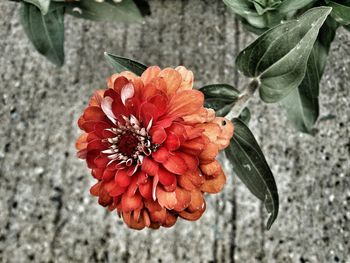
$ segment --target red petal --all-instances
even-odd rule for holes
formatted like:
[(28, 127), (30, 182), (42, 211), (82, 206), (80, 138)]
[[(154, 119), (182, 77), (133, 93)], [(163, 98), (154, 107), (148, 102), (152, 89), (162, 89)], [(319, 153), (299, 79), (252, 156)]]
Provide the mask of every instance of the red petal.
[(85, 110), (83, 116), (85, 121), (106, 121), (107, 117), (106, 116), (100, 107), (92, 106), (85, 108)]
[(168, 160), (169, 156), (169, 152), (165, 147), (161, 147), (156, 150), (156, 151), (152, 153), (152, 156), (154, 160), (160, 163), (162, 163)]
[(152, 181), (150, 180), (148, 180), (148, 182), (144, 184), (139, 185), (139, 190), (142, 196), (146, 199), (152, 199)]
[(178, 152), (178, 154), (185, 162), (189, 170), (196, 170), (198, 167), (199, 161), (197, 157), (189, 154), (187, 154), (183, 152)]
[(158, 163), (157, 163), (151, 159), (145, 156), (142, 163), (141, 170), (149, 175), (154, 176), (158, 173), (158, 169), (159, 167)]
[(165, 140), (167, 137), (167, 135), (164, 128), (160, 126), (155, 126), (151, 129), (150, 133), (152, 138), (152, 143), (157, 144), (162, 144)]
[(103, 175), (102, 179), (108, 181), (114, 177), (116, 173), (114, 170), (105, 169), (103, 173)]
[(126, 191), (127, 187), (121, 187), (117, 185), (115, 185), (115, 186), (109, 193), (112, 197), (116, 197), (121, 195), (122, 194)]
[(103, 175), (105, 169), (101, 168), (103, 169), (93, 169), (91, 172), (92, 176), (97, 179), (100, 180), (102, 179)]
[[(148, 101), (154, 105), (157, 109), (159, 117), (160, 116), (162, 116), (166, 111), (168, 104), (168, 100), (165, 94), (163, 93), (157, 95), (156, 95), (150, 98)], [(160, 93), (160, 91), (158, 92)]]
[(101, 185), (101, 182), (99, 182), (97, 183), (90, 188), (90, 194), (94, 196), (98, 196), (99, 194), (100, 189)]
[(203, 138), (202, 137), (198, 137), (196, 138), (185, 142), (181, 145), (181, 149), (182, 149), (187, 153), (194, 155), (198, 155), (203, 151), (205, 147), (205, 143)]
[(142, 199), (141, 195), (137, 193), (133, 196), (129, 196), (125, 194), (123, 194), (122, 199), (122, 208), (123, 212), (128, 212), (133, 210), (138, 209), (142, 207)]
[(168, 150), (171, 151), (177, 150), (180, 146), (180, 140), (178, 136), (172, 132), (170, 132), (167, 134), (167, 138), (165, 142), (165, 145)]
[(116, 184), (120, 186), (121, 187), (125, 187), (129, 186), (129, 185), (131, 182), (131, 178), (127, 173), (125, 170), (118, 170), (117, 175), (116, 173), (115, 180)]
[(186, 172), (187, 170), (187, 166), (183, 159), (178, 155), (175, 153), (170, 155), (167, 161), (163, 163), (163, 166), (169, 171), (176, 174), (182, 174)]
[(151, 120), (152, 120), (153, 125), (157, 120), (158, 118), (158, 113), (157, 109), (153, 104), (146, 102), (141, 105), (140, 110), (139, 119), (142, 120), (143, 124), (144, 127), (146, 128)]
[(176, 181), (176, 176), (172, 173), (161, 167), (160, 167), (158, 172), (159, 178), (159, 182), (164, 185), (167, 186), (168, 186), (175, 183)]

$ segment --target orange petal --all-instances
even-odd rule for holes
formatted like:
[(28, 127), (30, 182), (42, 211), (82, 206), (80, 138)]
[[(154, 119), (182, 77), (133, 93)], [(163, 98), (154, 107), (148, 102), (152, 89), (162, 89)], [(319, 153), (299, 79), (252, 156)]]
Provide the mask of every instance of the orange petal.
[(156, 194), (158, 201), (161, 206), (171, 210), (174, 208), (177, 202), (175, 190), (174, 192), (168, 192), (163, 190), (162, 187), (158, 186), (156, 192)]
[(124, 221), (130, 228), (134, 229), (139, 230), (143, 229), (146, 225), (144, 220), (142, 216), (139, 221), (136, 221), (132, 215), (132, 212), (123, 212), (122, 215)]
[(104, 95), (105, 90), (96, 90), (91, 98), (89, 102), (89, 106), (98, 106), (98, 108), (101, 104), (102, 99)]
[(205, 130), (204, 131), (203, 134), (207, 136), (211, 142), (212, 142), (216, 143), (217, 137), (220, 135), (221, 131), (220, 127), (218, 124), (214, 123), (206, 123), (202, 124), (196, 125), (197, 128), (201, 128)]
[(221, 170), (218, 173), (214, 178), (205, 180), (202, 185), (200, 189), (201, 189), (201, 191), (209, 193), (217, 193), (221, 191), (226, 182), (226, 177), (224, 173), (221, 168)]
[(229, 144), (234, 132), (234, 127), (232, 123), (232, 122), (225, 118), (219, 117), (218, 117), (212, 122), (215, 123), (219, 126), (221, 131), (220, 132), (216, 141), (217, 146), (218, 144), (219, 150), (221, 150), (227, 147)]
[(191, 201), (188, 207), (188, 211), (193, 212), (198, 211), (196, 210), (201, 210), (203, 206), (204, 202), (203, 193), (200, 191), (196, 189), (196, 190), (191, 191)]
[(162, 209), (158, 211), (155, 211), (151, 212), (150, 210), (150, 217), (152, 222), (158, 222), (162, 224), (166, 221), (167, 213), (166, 209), (164, 208), (162, 208)]
[(188, 207), (188, 206), (191, 202), (191, 192), (184, 189), (180, 187), (177, 187), (175, 191), (177, 202), (174, 208), (175, 211), (182, 211)]
[(168, 110), (168, 114), (173, 115), (171, 116), (182, 117), (188, 115), (194, 114), (196, 112), (203, 106), (204, 98), (204, 94), (197, 90), (186, 90), (175, 94), (171, 99), (169, 103)]
[(138, 209), (142, 207), (142, 198), (140, 194), (138, 193), (133, 196), (130, 196), (126, 194), (123, 194), (122, 199), (122, 210), (125, 212), (127, 212)]
[(158, 76), (161, 70), (158, 66), (150, 66), (142, 73), (141, 78), (141, 79), (144, 84), (144, 85), (148, 84), (151, 80)]
[(212, 176), (217, 173), (217, 172), (221, 170), (221, 166), (219, 162), (216, 160), (213, 161), (213, 162), (206, 164), (204, 164), (200, 165), (200, 168), (203, 173), (204, 174), (208, 176)]
[(163, 78), (166, 84), (167, 88), (167, 93), (168, 95), (172, 95), (177, 91), (180, 86), (182, 82), (182, 78), (179, 72), (171, 68), (165, 68), (160, 72), (158, 76)]
[(187, 220), (192, 221), (198, 220), (204, 212), (206, 208), (206, 204), (204, 201), (203, 206), (201, 209), (197, 210), (194, 212), (190, 212), (187, 210), (181, 211), (179, 214), (180, 217)]
[(210, 143), (206, 145), (204, 150), (203, 150), (199, 156), (199, 159), (202, 165), (204, 162), (204, 164), (212, 162), (216, 157), (218, 154), (218, 146), (214, 143), (210, 142)]
[(182, 82), (178, 91), (185, 90), (189, 90), (193, 88), (193, 82), (194, 78), (193, 73), (192, 71), (188, 70), (183, 66), (179, 66), (174, 69), (179, 72), (182, 78)]
[(183, 118), (186, 123), (193, 123), (191, 124), (200, 123), (210, 122), (215, 119), (215, 111), (212, 109), (207, 109), (203, 107), (197, 112), (193, 114), (185, 116)]
[(87, 145), (87, 141), (88, 133), (83, 133), (85, 134), (81, 134), (77, 140), (75, 145), (77, 150), (79, 151), (85, 149), (86, 149)]
[(165, 222), (162, 226), (165, 227), (171, 227), (176, 223), (177, 219), (178, 218), (174, 215), (168, 212), (167, 211)]

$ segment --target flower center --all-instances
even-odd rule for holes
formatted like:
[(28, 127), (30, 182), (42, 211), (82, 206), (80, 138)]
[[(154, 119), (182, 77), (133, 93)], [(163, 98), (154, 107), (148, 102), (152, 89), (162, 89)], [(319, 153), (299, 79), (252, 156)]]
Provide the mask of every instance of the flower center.
[(128, 131), (120, 137), (119, 141), (118, 146), (117, 146), (121, 154), (125, 155), (130, 157), (135, 150), (139, 142), (138, 138), (135, 135), (135, 134), (129, 131)]
[(148, 135), (148, 131), (151, 125), (146, 129), (140, 125), (139, 121), (132, 115), (128, 118), (123, 116), (125, 123), (123, 124), (119, 122), (114, 123), (117, 126), (106, 130), (115, 134), (115, 137), (107, 139), (110, 147), (106, 150), (102, 151), (102, 153), (107, 154), (110, 160), (109, 164), (115, 161), (118, 161), (118, 164), (125, 164), (126, 166), (130, 166), (134, 164), (137, 166), (141, 165), (144, 156), (150, 155), (159, 145), (152, 145), (150, 136)]

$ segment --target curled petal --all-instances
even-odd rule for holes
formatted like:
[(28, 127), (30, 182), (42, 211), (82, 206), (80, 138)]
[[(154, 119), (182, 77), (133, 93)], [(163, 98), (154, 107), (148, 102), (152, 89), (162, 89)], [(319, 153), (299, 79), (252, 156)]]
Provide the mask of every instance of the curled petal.
[(161, 206), (170, 210), (174, 209), (175, 206), (177, 202), (175, 190), (174, 192), (168, 192), (163, 190), (162, 187), (158, 186), (156, 192), (156, 194), (158, 202)]
[(182, 78), (179, 72), (171, 68), (165, 68), (160, 72), (158, 76), (164, 79), (165, 82), (167, 87), (167, 93), (168, 95), (172, 95), (179, 89), (182, 82)]
[(217, 173), (222, 169), (220, 163), (216, 160), (213, 161), (213, 162), (206, 164), (201, 165), (200, 168), (203, 173), (208, 176), (213, 176)]
[(226, 182), (226, 177), (222, 169), (212, 178), (206, 179), (201, 186), (201, 191), (209, 193), (217, 193), (221, 191)]
[(141, 78), (142, 82), (146, 85), (147, 84), (156, 77), (158, 76), (161, 71), (161, 69), (157, 66), (153, 66), (149, 67), (142, 73)]
[(179, 66), (174, 69), (179, 72), (182, 78), (182, 81), (179, 89), (177, 90), (179, 91), (184, 90), (188, 90), (192, 89), (193, 85), (194, 75), (193, 77), (193, 72), (189, 70), (182, 66)]

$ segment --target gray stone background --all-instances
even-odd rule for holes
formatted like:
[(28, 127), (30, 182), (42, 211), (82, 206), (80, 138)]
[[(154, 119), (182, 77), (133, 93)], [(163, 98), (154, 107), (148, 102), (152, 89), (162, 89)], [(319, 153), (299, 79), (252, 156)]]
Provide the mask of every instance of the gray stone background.
[(172, 229), (134, 231), (126, 228), (116, 214), (106, 212), (88, 192), (93, 181), (85, 164), (75, 157), (74, 142), (79, 133), (76, 123), (93, 90), (105, 87), (106, 79), (112, 72), (102, 56), (107, 51), (136, 59), (148, 64), (157, 64), (164, 67), (182, 64), (194, 71), (197, 87), (213, 83), (230, 83), (240, 87), (245, 79), (237, 73), (233, 61), (240, 50), (253, 40), (253, 36), (243, 30), (238, 22), (220, 1), (190, 1), (150, 0), (152, 15), (142, 24), (92, 23), (67, 16), (65, 20), (66, 32), (66, 62), (63, 68), (58, 69), (36, 53), (24, 34), (19, 21), (17, 4), (1, 0), (0, 7), (0, 257), (1, 262), (301, 262), (350, 262), (350, 177), (349, 173), (350, 59), (350, 33), (340, 28), (332, 46), (328, 65), (321, 84), (321, 119), (316, 126), (317, 131), (314, 137), (296, 132), (278, 106), (262, 104), (256, 96), (250, 103), (253, 116), (250, 126), (260, 144), (275, 175), (280, 195), (280, 214), (270, 231), (265, 230), (267, 215), (262, 206), (230, 171), (230, 165), (225, 164), (229, 180), (222, 193), (208, 197), (207, 211), (199, 221), (193, 223), (180, 220)]

